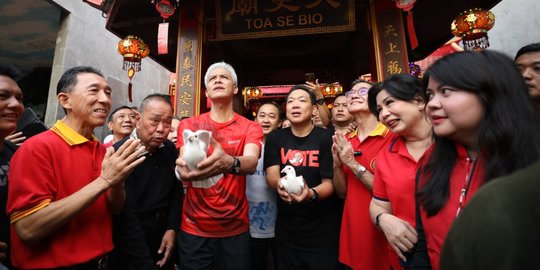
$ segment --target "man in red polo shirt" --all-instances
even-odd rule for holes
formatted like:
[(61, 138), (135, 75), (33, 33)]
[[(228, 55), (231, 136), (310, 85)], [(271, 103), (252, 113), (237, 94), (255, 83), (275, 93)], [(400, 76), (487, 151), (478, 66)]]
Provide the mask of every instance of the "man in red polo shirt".
[(111, 104), (111, 89), (99, 71), (90, 67), (76, 67), (68, 70), (63, 74), (57, 86), (57, 99), (67, 115), (50, 129), (27, 140), (11, 159), (9, 194), (6, 210), (11, 222), (12, 259), (14, 266), (23, 269), (45, 269), (65, 267), (61, 269), (97, 269), (102, 257), (113, 248), (111, 233), (111, 212), (117, 212), (122, 208), (124, 201), (124, 193), (123, 182), (132, 169), (143, 161), (145, 157), (139, 157), (144, 150), (144, 146), (137, 149), (140, 140), (130, 140), (116, 152), (111, 148), (105, 149), (93, 134), (94, 128), (105, 123)]
[[(182, 269), (212, 269), (223, 263), (226, 269), (250, 269), (248, 203), (245, 192), (246, 188), (246, 175), (254, 171), (258, 162), (263, 135), (262, 127), (234, 112), (233, 107), (233, 97), (238, 91), (237, 77), (233, 67), (223, 61), (209, 66), (205, 76), (206, 96), (213, 102), (210, 112), (181, 121), (178, 130), (177, 147), (181, 149), (177, 168), (181, 178), (187, 185), (182, 214), (181, 230), (177, 236)], [(183, 134), (184, 129), (197, 130), (207, 130), (212, 132), (212, 140), (210, 144), (209, 156), (198, 164), (198, 169), (190, 171), (185, 162), (185, 148)]]

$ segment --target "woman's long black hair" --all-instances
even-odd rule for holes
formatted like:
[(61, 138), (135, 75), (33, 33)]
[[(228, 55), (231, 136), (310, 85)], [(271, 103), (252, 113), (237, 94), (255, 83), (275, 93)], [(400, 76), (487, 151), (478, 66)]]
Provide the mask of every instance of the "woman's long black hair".
[[(529, 165), (540, 158), (539, 129), (539, 122), (535, 115), (535, 111), (529, 98), (527, 88), (520, 74), (511, 58), (501, 53), (494, 51), (485, 50), (480, 52), (462, 52), (449, 55), (434, 63), (426, 72), (424, 76), (424, 89), (427, 90), (429, 79), (432, 78), (442, 84), (474, 93), (479, 97), (484, 108), (484, 117), (478, 130), (477, 139), (479, 155), (485, 166), (485, 183), (497, 177), (504, 176)], [(458, 157), (455, 144), (452, 140), (442, 137), (437, 137), (435, 141), (435, 147), (428, 162), (419, 169), (418, 174), (419, 179), (427, 180), (424, 185), (419, 185), (418, 195), (421, 204), (429, 216), (435, 215), (444, 206), (448, 199), (450, 191), (450, 175)]]

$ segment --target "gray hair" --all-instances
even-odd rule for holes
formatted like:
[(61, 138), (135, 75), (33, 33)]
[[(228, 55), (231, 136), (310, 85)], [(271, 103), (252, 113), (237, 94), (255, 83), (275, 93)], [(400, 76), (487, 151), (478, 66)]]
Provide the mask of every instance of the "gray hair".
[(146, 96), (143, 100), (139, 108), (139, 113), (140, 111), (141, 115), (143, 114), (145, 109), (149, 102), (154, 101), (159, 101), (167, 104), (172, 110), (172, 104), (170, 98), (170, 96), (165, 95), (156, 93)]
[(210, 74), (214, 69), (219, 68), (223, 68), (227, 70), (231, 76), (232, 78), (233, 84), (238, 87), (238, 81), (236, 73), (234, 69), (231, 65), (227, 63), (222, 61), (223, 62), (217, 62), (213, 64), (208, 68), (204, 78), (205, 87), (207, 87), (207, 85), (209, 81)]

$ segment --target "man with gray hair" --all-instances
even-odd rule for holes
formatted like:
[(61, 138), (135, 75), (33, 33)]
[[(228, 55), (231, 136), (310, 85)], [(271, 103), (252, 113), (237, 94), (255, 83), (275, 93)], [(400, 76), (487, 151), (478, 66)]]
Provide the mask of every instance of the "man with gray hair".
[[(224, 62), (218, 62), (209, 67), (205, 76), (206, 95), (212, 102), (210, 112), (181, 121), (178, 130), (177, 146), (181, 150), (176, 164), (181, 179), (187, 183), (187, 191), (182, 214), (181, 230), (178, 237), (181, 269), (212, 269), (222, 264), (227, 269), (250, 269), (248, 203), (245, 193), (246, 187), (246, 175), (255, 170), (259, 159), (263, 134), (261, 127), (233, 111), (233, 96), (238, 93), (238, 83), (236, 74), (232, 66)], [(210, 131), (212, 135), (208, 157), (199, 162), (196, 170), (191, 170), (187, 167), (183, 134), (184, 129)]]
[[(111, 257), (111, 263), (112, 269), (173, 269), (176, 255), (173, 251), (181, 216), (181, 205), (183, 194), (182, 183), (176, 179), (174, 168), (177, 155), (175, 145), (167, 139), (171, 126), (173, 110), (170, 102), (170, 98), (160, 94), (152, 94), (143, 99), (139, 110), (141, 118), (137, 123), (135, 128), (129, 137), (133, 139), (139, 139), (148, 152), (143, 163), (136, 167), (128, 177), (125, 184), (126, 200), (125, 205), (120, 214), (115, 216), (113, 236), (115, 249)], [(129, 138), (125, 138), (113, 145), (115, 149), (119, 149)]]

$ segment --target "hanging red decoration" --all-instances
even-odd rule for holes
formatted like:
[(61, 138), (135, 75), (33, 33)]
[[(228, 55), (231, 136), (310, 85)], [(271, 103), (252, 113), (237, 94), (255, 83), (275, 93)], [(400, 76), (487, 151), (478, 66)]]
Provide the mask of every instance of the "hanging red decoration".
[(155, 3), (155, 7), (156, 9), (159, 13), (161, 17), (165, 20), (167, 19), (174, 14), (176, 7), (176, 5), (170, 4), (172, 3), (168, 0), (159, 0)]
[(416, 1), (417, 0), (394, 0), (396, 3), (397, 8), (401, 9), (402, 10), (407, 13), (407, 28), (411, 49), (414, 49), (418, 47), (418, 42), (414, 26), (413, 14), (412, 10)]
[(163, 19), (163, 23), (160, 23), (158, 27), (157, 48), (158, 54), (168, 54), (168, 37), (169, 23), (165, 22), (168, 18), (174, 14), (179, 4), (179, 0), (173, 0), (173, 3), (169, 0), (152, 0), (151, 3), (154, 4), (156, 9), (160, 15)]
[(480, 50), (488, 48), (490, 44), (488, 39), (487, 32), (494, 26), (495, 18), (494, 14), (491, 11), (478, 8), (474, 8), (465, 11), (459, 14), (452, 22), (451, 27), (452, 34), (463, 39), (464, 50)]
[(131, 81), (135, 73), (141, 71), (141, 59), (147, 57), (149, 53), (149, 49), (145, 42), (140, 38), (133, 35), (127, 35), (124, 39), (119, 41), (117, 49), (119, 53), (123, 56), (123, 69), (128, 71), (128, 76), (130, 80), (128, 87), (128, 98), (129, 102), (132, 102), (132, 85)]

